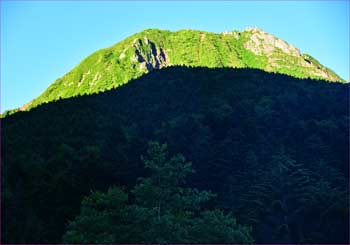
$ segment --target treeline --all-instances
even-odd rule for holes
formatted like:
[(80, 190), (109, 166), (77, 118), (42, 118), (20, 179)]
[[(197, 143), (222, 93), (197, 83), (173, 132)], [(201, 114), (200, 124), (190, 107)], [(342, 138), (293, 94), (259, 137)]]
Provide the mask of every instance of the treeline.
[(127, 192), (132, 190), (138, 177), (146, 177), (150, 174), (140, 156), (146, 154), (148, 141), (153, 140), (169, 144), (170, 154), (181, 152), (193, 165), (195, 172), (187, 181), (187, 187), (216, 192), (218, 197), (210, 203), (210, 207), (233, 213), (238, 223), (251, 226), (253, 238), (257, 243), (345, 243), (349, 241), (348, 232), (349, 206), (348, 201), (349, 139), (349, 85), (304, 79), (299, 79), (252, 69), (219, 69), (173, 67), (154, 71), (117, 89), (98, 94), (62, 100), (37, 107), (28, 112), (18, 112), (1, 120), (2, 144), (2, 238), (4, 243), (60, 243), (70, 221), (80, 214), (81, 201), (93, 191), (105, 192), (112, 186), (123, 186)]

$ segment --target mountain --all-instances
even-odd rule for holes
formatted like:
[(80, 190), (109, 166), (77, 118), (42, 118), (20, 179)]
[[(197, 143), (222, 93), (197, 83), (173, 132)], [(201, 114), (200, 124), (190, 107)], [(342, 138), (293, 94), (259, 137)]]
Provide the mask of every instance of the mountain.
[[(212, 191), (218, 194), (216, 201), (209, 204), (208, 208), (217, 208), (234, 213), (238, 223), (251, 226), (255, 243), (273, 244), (299, 243), (316, 244), (349, 243), (349, 200), (348, 196), (349, 166), (349, 110), (349, 84), (331, 83), (322, 80), (300, 79), (285, 75), (265, 72), (259, 69), (205, 68), (174, 67), (152, 71), (116, 89), (96, 94), (63, 99), (5, 117), (1, 122), (2, 225), (2, 243), (61, 243), (69, 221), (79, 214), (81, 201), (93, 191), (107, 191), (110, 186), (124, 186), (124, 190), (130, 190), (137, 182), (138, 177), (148, 176), (149, 172), (144, 169), (141, 156), (146, 154), (147, 144), (150, 140), (168, 144), (171, 154), (180, 152), (191, 162), (195, 172), (185, 184), (189, 187)], [(83, 202), (85, 207), (96, 200), (96, 208), (113, 207), (113, 202), (86, 197)], [(108, 223), (88, 222), (79, 225), (88, 234), (93, 227), (108, 227)], [(103, 211), (96, 213), (96, 217), (107, 214)], [(101, 228), (93, 231), (108, 234)], [(91, 64), (91, 73), (98, 68)], [(106, 71), (99, 67), (101, 73)]]
[(57, 100), (61, 98), (68, 98), (80, 95), (96, 93), (115, 88), (152, 70), (177, 65), (182, 65), (192, 67), (218, 67), (257, 68), (265, 71), (285, 74), (300, 78), (308, 78), (322, 79), (330, 81), (344, 81), (332, 71), (322, 65), (309, 55), (300, 53), (298, 49), (282, 40), (257, 28), (249, 28), (242, 32), (234, 31), (219, 33), (191, 30), (182, 30), (174, 32), (155, 29), (149, 29), (133, 35), (118, 43), (108, 48), (102, 49), (90, 55), (68, 73), (54, 82), (37, 98), (23, 106), (20, 110), (29, 109), (43, 103)]

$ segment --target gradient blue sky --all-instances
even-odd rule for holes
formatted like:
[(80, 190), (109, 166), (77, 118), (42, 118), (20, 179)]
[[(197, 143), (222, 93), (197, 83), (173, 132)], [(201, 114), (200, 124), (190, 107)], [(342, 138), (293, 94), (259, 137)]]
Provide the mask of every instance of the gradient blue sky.
[(147, 28), (156, 28), (172, 30), (187, 29), (195, 29), (216, 32), (221, 32), (227, 30), (242, 30), (248, 27), (256, 26), (292, 44), (300, 49), (302, 53), (307, 53), (311, 55), (345, 79), (349, 81), (349, 1), (271, 1), (267, 2), (257, 1), (193, 2), (178, 1), (130, 2), (112, 1), (102, 2), (82, 1), (74, 2), (60, 1), (56, 2), (52, 1), (1, 1), (1, 112), (18, 107), (36, 97), (45, 90), (50, 83), (70, 70), (89, 54), (99, 49), (112, 45), (130, 35)]

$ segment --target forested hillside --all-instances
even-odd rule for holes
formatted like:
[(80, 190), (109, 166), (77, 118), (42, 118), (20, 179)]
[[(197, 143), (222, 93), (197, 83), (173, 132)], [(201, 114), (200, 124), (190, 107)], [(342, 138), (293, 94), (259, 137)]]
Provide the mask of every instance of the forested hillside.
[[(349, 243), (349, 203), (348, 199), (349, 163), (349, 84), (331, 83), (322, 80), (300, 79), (285, 75), (270, 73), (255, 69), (209, 68), (188, 68), (175, 66), (151, 72), (116, 89), (97, 94), (73, 97), (42, 105), (25, 112), (19, 112), (1, 119), (2, 209), (2, 243), (58, 243), (73, 240), (77, 237), (69, 237), (70, 232), (80, 229), (72, 221), (78, 222), (94, 198), (114, 198), (115, 193), (122, 197), (128, 192), (135, 193), (139, 177), (152, 178), (150, 170), (144, 167), (149, 140), (167, 144), (170, 156), (180, 152), (191, 164), (195, 172), (187, 178), (187, 183), (180, 188), (196, 188), (201, 191), (208, 190), (218, 195), (205, 206), (207, 210), (221, 209), (216, 214), (223, 219), (230, 212), (238, 222), (233, 226), (246, 232), (245, 227), (251, 227), (253, 240), (257, 243)], [(131, 202), (136, 200), (119, 199), (118, 203)], [(195, 231), (188, 231), (192, 238), (197, 237)], [(203, 228), (198, 219), (195, 227)], [(250, 241), (248, 234), (245, 239), (236, 241)], [(227, 224), (234, 223), (230, 217)]]

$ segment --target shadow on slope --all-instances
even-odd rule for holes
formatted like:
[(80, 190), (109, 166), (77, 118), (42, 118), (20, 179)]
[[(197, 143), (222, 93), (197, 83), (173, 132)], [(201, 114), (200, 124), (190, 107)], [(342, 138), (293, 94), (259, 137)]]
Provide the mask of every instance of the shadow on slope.
[[(202, 68), (173, 67), (154, 71), (117, 89), (98, 94), (62, 100), (40, 106), (28, 112), (20, 112), (2, 119), (2, 225), (3, 242), (14, 243), (60, 243), (66, 222), (78, 214), (81, 199), (92, 190), (105, 190), (112, 185), (133, 186), (137, 177), (146, 175), (140, 157), (145, 151), (148, 139), (168, 143), (172, 153), (181, 152), (191, 161), (196, 172), (187, 185), (211, 190), (219, 194), (218, 202), (211, 205), (235, 211), (240, 222), (253, 225), (256, 242), (268, 243), (346, 243), (348, 239), (348, 205), (347, 196), (349, 132), (348, 123), (349, 85), (304, 79), (269, 73), (254, 69)], [(256, 194), (257, 189), (262, 195)]]

